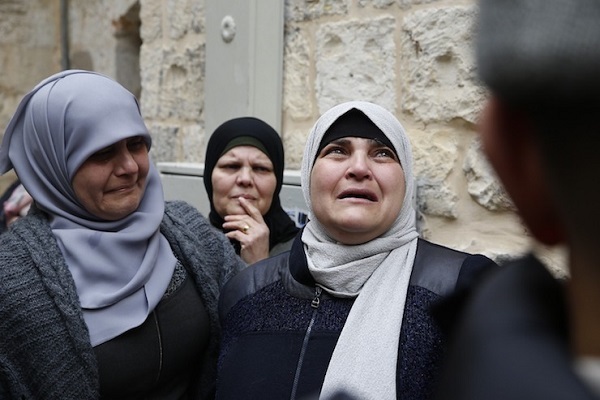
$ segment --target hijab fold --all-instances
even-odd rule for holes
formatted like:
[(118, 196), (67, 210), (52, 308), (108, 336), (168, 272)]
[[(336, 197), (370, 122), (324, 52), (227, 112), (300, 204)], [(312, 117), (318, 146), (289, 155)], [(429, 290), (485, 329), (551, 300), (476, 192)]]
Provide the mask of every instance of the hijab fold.
[[(412, 155), (409, 141), (399, 121), (385, 109), (372, 103), (356, 101), (341, 104), (329, 110), (319, 118), (309, 135), (305, 149), (301, 172), (303, 194), (309, 209), (309, 221), (303, 231), (302, 237), (309, 270), (318, 285), (333, 296), (356, 298), (335, 348), (325, 377), (320, 398), (327, 399), (339, 392), (347, 392), (352, 398), (371, 399), (396, 399), (396, 374), (399, 340), (406, 297), (417, 247), (416, 214), (413, 206), (414, 190), (414, 179), (412, 169)], [(382, 131), (393, 146), (399, 158), (405, 177), (406, 191), (401, 210), (390, 229), (379, 237), (360, 245), (345, 245), (337, 242), (329, 236), (326, 229), (314, 216), (310, 194), (310, 181), (312, 169), (324, 136), (332, 124), (349, 111), (354, 109), (361, 111)]]
[(0, 150), (0, 173), (5, 173), (12, 168), (39, 208), (49, 214), (51, 227), (67, 265), (73, 277), (93, 347), (99, 345), (141, 324), (162, 298), (174, 271), (176, 260), (165, 237), (159, 231), (164, 212), (164, 199), (159, 175), (151, 161), (144, 195), (137, 211), (117, 221), (105, 221), (88, 212), (78, 200), (72, 187), (72, 180), (81, 165), (94, 153), (121, 140), (137, 136), (144, 138), (150, 150), (151, 138), (143, 121), (136, 98), (121, 85), (109, 78), (93, 72), (78, 70), (68, 70), (54, 75), (39, 83), (20, 103), (6, 130)]

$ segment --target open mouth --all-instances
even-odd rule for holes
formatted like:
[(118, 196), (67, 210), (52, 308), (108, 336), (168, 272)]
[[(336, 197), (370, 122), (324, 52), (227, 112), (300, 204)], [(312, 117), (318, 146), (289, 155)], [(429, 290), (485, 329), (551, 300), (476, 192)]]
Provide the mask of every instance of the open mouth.
[(354, 189), (348, 190), (342, 192), (338, 197), (338, 199), (352, 199), (350, 198), (369, 200), (367, 201), (377, 202), (378, 200), (377, 196), (372, 192), (367, 190)]

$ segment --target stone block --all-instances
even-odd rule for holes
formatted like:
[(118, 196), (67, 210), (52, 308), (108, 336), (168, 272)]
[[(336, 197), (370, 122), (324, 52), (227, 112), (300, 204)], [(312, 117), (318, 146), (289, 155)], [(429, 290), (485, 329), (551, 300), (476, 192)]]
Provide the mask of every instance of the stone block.
[(414, 115), (416, 119), (426, 122), (447, 122), (456, 118), (475, 123), (480, 112), (484, 91), (477, 81), (472, 51), (473, 40), (472, 33), (472, 26), (476, 8), (467, 6), (452, 7), (430, 8), (409, 13), (404, 20), (402, 27), (401, 52), (402, 56), (400, 73), (403, 79), (399, 81), (402, 93), (401, 105), (403, 110)]
[(467, 180), (467, 188), (468, 192), (475, 201), (483, 207), (491, 211), (515, 211), (515, 207), (496, 176), (493, 170), (487, 161), (481, 150), (481, 144), (478, 139), (474, 139), (469, 148), (466, 155), (463, 168), (464, 173)]
[(153, 141), (150, 154), (152, 161), (156, 163), (163, 161), (181, 161), (181, 154), (182, 154), (179, 137), (181, 130), (179, 126), (159, 123), (151, 123), (147, 125)]
[(189, 33), (199, 34), (204, 30), (204, 25), (202, 17), (205, 14), (201, 2), (189, 0), (168, 0), (166, 6), (169, 35), (169, 39), (174, 40), (180, 39)]
[(285, 31), (284, 63), (283, 84), (283, 110), (288, 116), (294, 120), (301, 120), (309, 118), (312, 114), (312, 110), (313, 98), (310, 86), (310, 64), (309, 45), (305, 33), (299, 28), (290, 28)]
[(323, 113), (333, 106), (342, 102), (352, 100), (365, 100), (374, 102), (393, 112), (396, 110), (396, 52), (393, 38), (396, 21), (394, 17), (384, 16), (376, 18), (361, 20), (353, 19), (348, 21), (323, 24), (317, 31), (316, 36), (317, 47), (316, 52), (316, 94), (319, 114)]
[(306, 142), (310, 129), (308, 127), (305, 129), (298, 128), (288, 129), (284, 129), (282, 140), (284, 144), (285, 154), (285, 167), (288, 169), (300, 169)]
[(415, 5), (429, 4), (441, 1), (439, 0), (396, 0), (396, 2), (401, 9), (407, 9)]
[(347, 14), (352, 0), (297, 0), (295, 1), (286, 1), (285, 8), (285, 17), (286, 21), (295, 21), (293, 22), (312, 20), (326, 16), (341, 15)]
[(183, 153), (181, 158), (173, 161), (182, 161), (195, 163), (204, 162), (205, 150), (204, 127), (198, 124), (192, 124), (182, 127), (181, 132), (181, 140)]
[(156, 119), (174, 118), (184, 121), (199, 121), (203, 108), (203, 76), (205, 49), (203, 43), (197, 43), (192, 46), (183, 46), (183, 49), (176, 45), (162, 47), (156, 46), (142, 46), (140, 62), (146, 66), (141, 74), (142, 88), (142, 110), (145, 117)]
[(145, 44), (149, 44), (162, 37), (162, 2), (153, 0), (140, 0), (140, 18), (142, 22), (140, 29), (140, 36)]
[(459, 196), (454, 186), (448, 181), (457, 161), (458, 152), (456, 143), (452, 140), (446, 140), (440, 135), (434, 135), (413, 129), (409, 133), (412, 145), (414, 164), (414, 174), (417, 187), (417, 205), (420, 212), (430, 215), (454, 219), (458, 217), (458, 206)]

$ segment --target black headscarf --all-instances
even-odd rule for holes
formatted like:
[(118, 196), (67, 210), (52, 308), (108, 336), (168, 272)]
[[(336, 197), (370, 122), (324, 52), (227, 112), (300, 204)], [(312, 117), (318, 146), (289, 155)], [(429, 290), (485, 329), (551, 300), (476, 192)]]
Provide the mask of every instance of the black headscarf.
[(283, 182), (284, 162), (284, 153), (282, 141), (277, 132), (270, 126), (262, 120), (252, 117), (242, 117), (229, 120), (220, 125), (213, 133), (208, 143), (206, 150), (204, 173), (204, 183), (210, 204), (209, 218), (213, 226), (221, 228), (225, 220), (214, 210), (212, 180), (212, 173), (219, 158), (227, 151), (232, 148), (230, 144), (233, 140), (242, 137), (248, 137), (252, 139), (248, 141), (243, 141), (238, 145), (252, 145), (252, 140), (257, 140), (263, 146), (256, 146), (268, 156), (273, 165), (277, 183), (270, 208), (263, 217), (270, 231), (270, 250), (278, 243), (287, 241), (294, 237), (299, 230), (281, 206), (279, 196)]

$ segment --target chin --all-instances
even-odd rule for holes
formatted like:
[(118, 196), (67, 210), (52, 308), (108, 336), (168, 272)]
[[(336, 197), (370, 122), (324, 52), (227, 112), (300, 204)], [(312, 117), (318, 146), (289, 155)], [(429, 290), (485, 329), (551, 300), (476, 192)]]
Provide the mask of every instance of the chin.
[(120, 220), (125, 218), (133, 213), (137, 210), (139, 206), (139, 202), (134, 202), (133, 204), (129, 204), (125, 206), (117, 207), (111, 210), (107, 210), (106, 215), (107, 215), (106, 219), (114, 221)]

